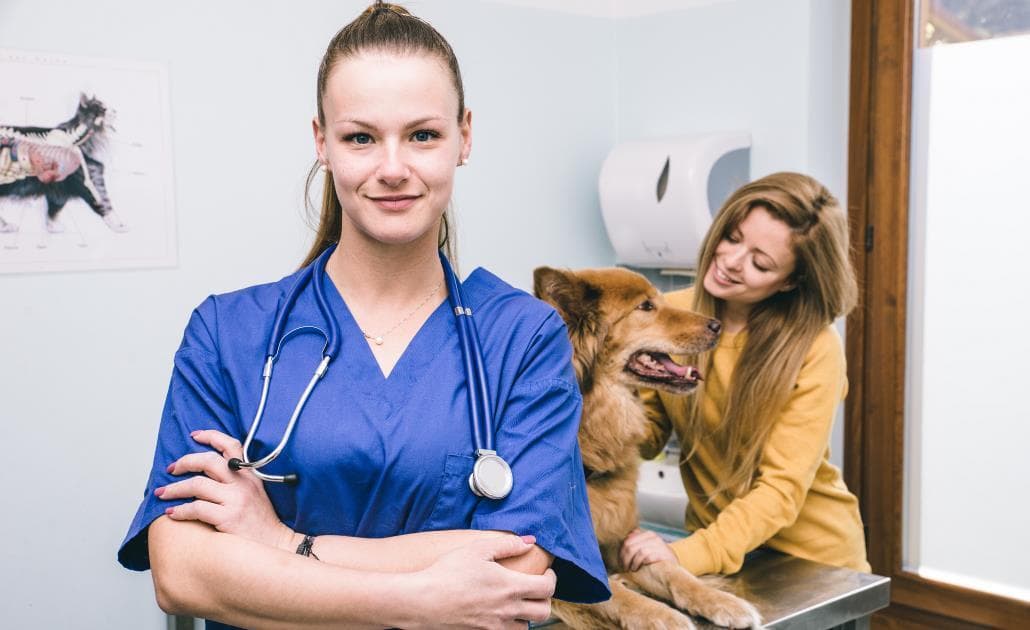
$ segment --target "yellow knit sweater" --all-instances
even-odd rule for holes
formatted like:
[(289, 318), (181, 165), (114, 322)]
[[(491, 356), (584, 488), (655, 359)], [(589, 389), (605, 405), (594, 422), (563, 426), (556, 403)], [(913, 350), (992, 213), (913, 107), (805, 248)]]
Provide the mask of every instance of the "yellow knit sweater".
[[(836, 409), (848, 389), (841, 339), (831, 325), (816, 338), (803, 363), (793, 394), (779, 413), (763, 451), (755, 480), (749, 492), (730, 501), (723, 496), (709, 504), (706, 499), (726, 470), (711, 439), (700, 442), (692, 457), (681, 465), (681, 475), (688, 497), (686, 528), (694, 534), (671, 544), (681, 564), (695, 574), (734, 573), (741, 568), (746, 553), (762, 545), (803, 558), (869, 572), (858, 502), (844, 484), (840, 470), (829, 462), (829, 439)], [(725, 407), (730, 380), (744, 344), (746, 332), (722, 335), (711, 366), (705, 376), (703, 419), (708, 428), (715, 428)], [(691, 449), (682, 435), (686, 398), (646, 389), (641, 394), (652, 422), (650, 438), (641, 451), (647, 458), (657, 455), (674, 429), (686, 453)], [(669, 304), (688, 309), (692, 303), (692, 288), (666, 294)]]

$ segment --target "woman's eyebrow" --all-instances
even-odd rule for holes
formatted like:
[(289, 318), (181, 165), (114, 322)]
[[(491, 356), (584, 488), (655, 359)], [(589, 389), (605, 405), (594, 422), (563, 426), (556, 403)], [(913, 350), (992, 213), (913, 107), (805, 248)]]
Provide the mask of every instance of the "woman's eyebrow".
[(422, 125), (431, 122), (437, 122), (447, 120), (443, 117), (439, 116), (430, 116), (422, 118), (413, 121), (407, 124), (407, 127), (413, 127)]
[(340, 118), (333, 121), (333, 124), (339, 124), (343, 123), (350, 124), (370, 129), (374, 129), (375, 125), (369, 122), (364, 121), (359, 119), (351, 118)]
[[(378, 127), (373, 123), (359, 119), (346, 117), (335, 120), (334, 124), (346, 123), (370, 129), (375, 129)], [(441, 116), (425, 116), (406, 123), (404, 128), (416, 127), (431, 122), (437, 122), (447, 120)]]

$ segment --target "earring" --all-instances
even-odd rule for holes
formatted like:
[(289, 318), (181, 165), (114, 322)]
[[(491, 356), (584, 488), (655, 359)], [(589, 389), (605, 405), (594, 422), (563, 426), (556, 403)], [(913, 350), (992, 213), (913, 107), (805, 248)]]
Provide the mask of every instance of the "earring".
[(469, 158), (463, 156), (460, 160), (458, 164), (460, 166), (464, 166), (468, 164), (469, 162)]
[(320, 162), (319, 169), (320, 171), (324, 172), (327, 170), (327, 166), (325, 162)]

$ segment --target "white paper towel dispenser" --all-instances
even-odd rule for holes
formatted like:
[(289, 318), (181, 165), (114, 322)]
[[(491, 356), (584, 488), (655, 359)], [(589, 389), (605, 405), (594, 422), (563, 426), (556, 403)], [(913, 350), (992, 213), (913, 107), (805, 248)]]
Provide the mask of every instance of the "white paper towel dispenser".
[(700, 246), (714, 214), (733, 191), (750, 181), (750, 134), (745, 132), (708, 134), (620, 144), (611, 151), (602, 166), (599, 182), (600, 201), (604, 223), (619, 264), (646, 268), (695, 269)]

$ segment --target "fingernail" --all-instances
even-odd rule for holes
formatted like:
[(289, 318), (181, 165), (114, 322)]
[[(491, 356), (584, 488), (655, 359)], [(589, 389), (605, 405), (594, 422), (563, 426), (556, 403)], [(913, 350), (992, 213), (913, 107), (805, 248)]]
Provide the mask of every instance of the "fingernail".
[(171, 473), (172, 473), (175, 467), (175, 463), (174, 462), (170, 464), (169, 464), (166, 469), (166, 472)]
[(195, 430), (190, 433), (190, 437), (193, 438), (200, 432), (199, 430)]
[(170, 516), (173, 515), (174, 509), (175, 508), (168, 508), (165, 510), (165, 514)]
[(524, 535), (520, 537), (523, 542), (527, 544), (534, 544), (536, 540), (535, 536), (531, 535)]
[(155, 496), (160, 497), (164, 494), (165, 490), (165, 487), (160, 487), (154, 490), (154, 492)]

